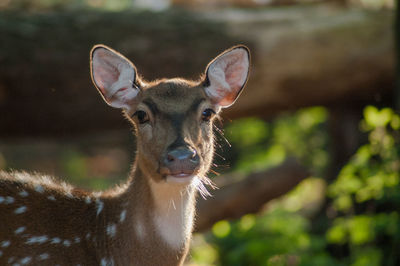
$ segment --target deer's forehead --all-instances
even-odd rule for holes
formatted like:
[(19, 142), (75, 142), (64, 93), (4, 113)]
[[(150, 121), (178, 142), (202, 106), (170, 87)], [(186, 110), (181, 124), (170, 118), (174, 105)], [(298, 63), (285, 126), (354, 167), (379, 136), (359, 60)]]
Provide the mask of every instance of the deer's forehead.
[(161, 113), (174, 114), (185, 114), (197, 110), (199, 106), (202, 102), (206, 101), (206, 97), (203, 90), (198, 86), (191, 86), (187, 84), (177, 84), (173, 82), (163, 82), (147, 89), (144, 94), (142, 102), (150, 107), (154, 111)]

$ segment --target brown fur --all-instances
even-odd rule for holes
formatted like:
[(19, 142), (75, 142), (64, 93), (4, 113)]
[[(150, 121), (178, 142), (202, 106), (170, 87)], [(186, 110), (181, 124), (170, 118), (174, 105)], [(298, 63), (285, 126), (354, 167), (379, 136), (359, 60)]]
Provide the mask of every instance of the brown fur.
[[(179, 80), (179, 82), (171, 81), (163, 81), (145, 89), (141, 100), (152, 99), (160, 112), (156, 118), (157, 122), (152, 131), (153, 136), (150, 140), (138, 133), (138, 169), (132, 171), (132, 176), (123, 188), (104, 192), (99, 198), (104, 204), (103, 210), (96, 216), (97, 207), (95, 194), (72, 188), (69, 198), (65, 193), (65, 188), (53, 179), (47, 178), (43, 181), (39, 175), (31, 175), (27, 173), (12, 173), (0, 172), (0, 195), (4, 198), (13, 197), (14, 201), (9, 204), (0, 204), (1, 219), (0, 224), (0, 250), (4, 253), (0, 258), (0, 265), (5, 265), (10, 261), (15, 263), (29, 257), (29, 264), (52, 265), (100, 265), (102, 259), (113, 260), (115, 265), (178, 265), (182, 263), (188, 250), (188, 242), (178, 250), (171, 249), (155, 231), (150, 211), (154, 204), (147, 179), (143, 173), (153, 178), (155, 182), (165, 182), (159, 172), (159, 157), (177, 136), (167, 117), (177, 115), (184, 119), (184, 138), (198, 150), (203, 161), (198, 172), (198, 176), (204, 176), (212, 160), (213, 146), (212, 123), (199, 123), (200, 108), (187, 112), (193, 102), (200, 97), (205, 99), (204, 104), (208, 105), (203, 90), (198, 86)], [(142, 217), (144, 226), (149, 227), (147, 237), (143, 240), (136, 237), (133, 220), (138, 216)], [(109, 224), (116, 224), (116, 237), (107, 236), (106, 228)], [(41, 243), (26, 244), (33, 237), (47, 237)], [(123, 207), (127, 210), (125, 222), (120, 224), (119, 220)], [(26, 211), (20, 214), (15, 214), (15, 209), (26, 205)], [(1, 245), (2, 241), (10, 241), (10, 245), (2, 249)], [(43, 192), (35, 191), (35, 185), (40, 185), (44, 188)], [(16, 230), (22, 227), (27, 229), (16, 235)], [(42, 254), (48, 254), (49, 259), (40, 260)], [(23, 190), (29, 194), (23, 197), (18, 194)], [(90, 204), (85, 203), (86, 197), (91, 197)], [(55, 200), (50, 200), (48, 196), (54, 196)], [(157, 253), (155, 257), (153, 251)]]
[[(125, 115), (134, 125), (137, 137), (137, 158), (131, 173), (125, 184), (105, 192), (87, 192), (45, 176), (20, 172), (0, 172), (0, 265), (14, 264), (21, 265), (181, 265), (188, 251), (194, 213), (194, 200), (196, 191), (208, 182), (206, 175), (211, 163), (213, 154), (213, 118), (209, 121), (202, 121), (202, 111), (211, 107), (217, 114), (221, 108), (212, 102), (204, 91), (205, 81), (194, 82), (181, 79), (161, 80), (149, 83), (136, 79), (136, 83), (140, 88), (141, 92), (135, 100), (135, 110), (143, 110), (149, 114), (151, 122), (141, 125), (131, 111), (126, 111)], [(168, 183), (166, 178), (170, 170), (163, 165), (162, 160), (170, 147), (178, 140), (193, 148), (199, 156), (199, 163), (194, 172), (196, 181), (189, 184)]]

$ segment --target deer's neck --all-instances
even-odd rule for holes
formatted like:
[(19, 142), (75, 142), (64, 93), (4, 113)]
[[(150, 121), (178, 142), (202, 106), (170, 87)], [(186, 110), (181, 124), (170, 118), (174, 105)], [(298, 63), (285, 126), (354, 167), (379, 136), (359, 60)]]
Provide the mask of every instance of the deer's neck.
[[(164, 257), (172, 257), (175, 261), (183, 257), (187, 251), (192, 229), (194, 212), (195, 194), (195, 185), (187, 185), (169, 184), (164, 181), (156, 182), (149, 178), (137, 167), (130, 182), (130, 185), (120, 199), (119, 205), (123, 205), (126, 202), (127, 213), (125, 226), (130, 228), (123, 229), (126, 232), (131, 232), (135, 235), (132, 245), (136, 247), (141, 247), (144, 249), (151, 249), (158, 248), (165, 251)], [(128, 241), (130, 236), (126, 235)]]
[(175, 249), (180, 249), (189, 241), (192, 229), (194, 210), (194, 187), (190, 185), (186, 186), (174, 184), (169, 184), (165, 182), (155, 182), (151, 180), (149, 181), (154, 204), (154, 208), (152, 216), (155, 228), (158, 233), (169, 246)]

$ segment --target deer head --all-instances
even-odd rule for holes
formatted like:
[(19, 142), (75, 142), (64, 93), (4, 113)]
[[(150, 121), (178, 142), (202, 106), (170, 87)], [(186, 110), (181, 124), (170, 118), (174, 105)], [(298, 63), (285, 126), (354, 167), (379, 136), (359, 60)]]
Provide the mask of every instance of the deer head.
[(172, 184), (188, 184), (196, 177), (204, 178), (211, 164), (213, 153), (213, 122), (222, 108), (226, 108), (233, 104), (238, 97), (248, 78), (250, 58), (248, 49), (244, 46), (236, 46), (222, 53), (209, 63), (203, 76), (199, 81), (189, 81), (178, 78), (157, 80), (153, 82), (147, 82), (140, 78), (133, 63), (119, 53), (104, 45), (96, 45), (91, 52), (91, 72), (93, 82), (107, 104), (113, 107), (122, 109), (126, 116), (133, 123), (137, 136), (137, 144), (138, 152), (137, 165), (144, 174), (156, 182), (164, 182)]

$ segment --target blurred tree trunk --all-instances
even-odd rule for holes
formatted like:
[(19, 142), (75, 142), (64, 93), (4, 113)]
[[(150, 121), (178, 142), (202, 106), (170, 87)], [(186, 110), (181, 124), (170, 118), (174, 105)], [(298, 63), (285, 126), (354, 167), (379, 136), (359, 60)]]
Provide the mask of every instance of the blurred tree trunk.
[(327, 5), (260, 10), (231, 10), (203, 13), (189, 13), (180, 11), (131, 13), (68, 12), (37, 15), (0, 13), (0, 137), (35, 136), (67, 136), (73, 134), (87, 134), (107, 129), (116, 129), (128, 126), (118, 110), (112, 110), (104, 104), (90, 81), (88, 55), (90, 48), (97, 43), (104, 43), (118, 50), (133, 61), (142, 75), (148, 79), (180, 75), (186, 78), (197, 78), (211, 59), (224, 49), (239, 43), (247, 44), (252, 49), (252, 71), (247, 88), (234, 106), (226, 110), (225, 117), (232, 118), (255, 115), (268, 118), (282, 111), (313, 105), (335, 106), (339, 103), (343, 105), (360, 105), (389, 97), (393, 94), (394, 63), (393, 34), (391, 28), (393, 13), (389, 11), (378, 12), (342, 9)]

